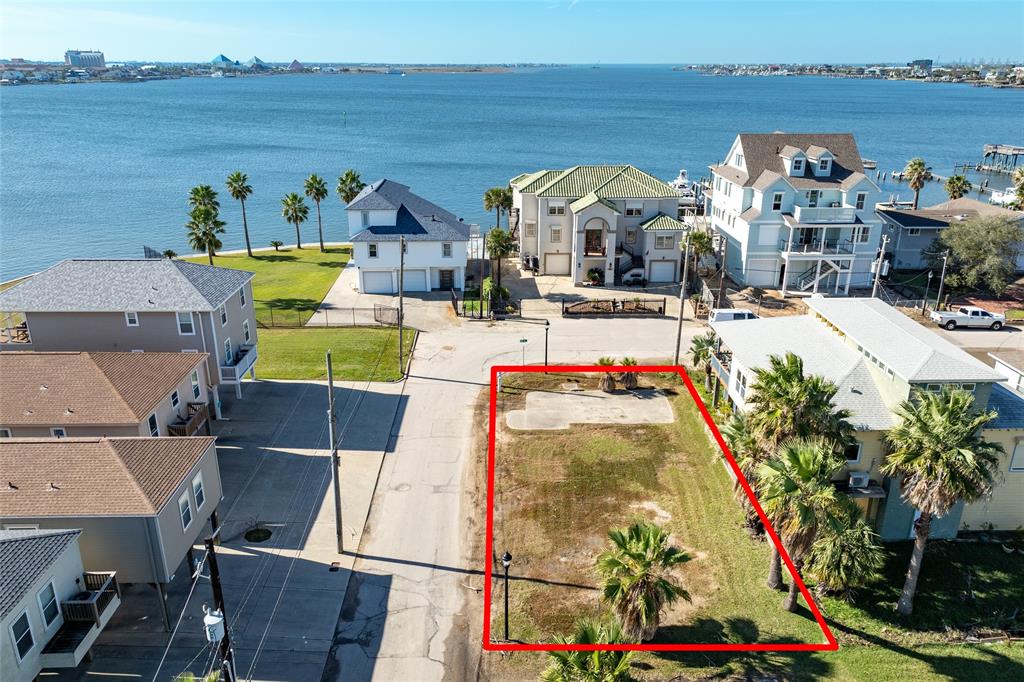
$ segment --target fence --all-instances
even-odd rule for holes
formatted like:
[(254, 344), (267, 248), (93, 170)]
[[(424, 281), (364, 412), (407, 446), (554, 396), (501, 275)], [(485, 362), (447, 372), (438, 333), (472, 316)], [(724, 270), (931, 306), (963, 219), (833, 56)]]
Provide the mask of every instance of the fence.
[(289, 310), (269, 308), (264, 309), (257, 318), (257, 326), (261, 328), (299, 328), (307, 326), (328, 327), (374, 326), (398, 326), (398, 308), (380, 304), (376, 304), (372, 307), (358, 308), (323, 308), (316, 311), (293, 309)]
[(503, 319), (521, 316), (522, 311), (521, 302), (513, 299), (497, 300), (492, 301), (485, 298), (481, 301), (479, 297), (468, 297), (460, 300), (455, 291), (450, 290), (451, 304), (456, 315), (473, 319)]
[(667, 299), (644, 299), (640, 298), (626, 299), (612, 299), (590, 299), (572, 302), (561, 299), (562, 317), (582, 315), (626, 316), (665, 315)]

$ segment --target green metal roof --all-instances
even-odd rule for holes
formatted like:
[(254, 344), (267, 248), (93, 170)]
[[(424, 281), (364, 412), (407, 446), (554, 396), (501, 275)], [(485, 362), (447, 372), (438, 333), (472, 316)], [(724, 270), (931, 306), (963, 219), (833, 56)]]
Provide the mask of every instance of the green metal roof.
[(659, 214), (641, 224), (640, 229), (647, 231), (685, 231), (689, 227), (684, 223), (663, 213)]
[(594, 204), (599, 203), (610, 209), (617, 214), (621, 214), (621, 212), (615, 204), (608, 200), (600, 197), (596, 193), (592, 192), (570, 204), (570, 210), (574, 213), (578, 213), (584, 210)]
[(518, 175), (509, 182), (510, 186), (518, 188), (522, 185), (523, 186), (528, 185), (549, 171), (541, 170), (542, 171), (529, 172)]
[(529, 174), (527, 178), (520, 180), (519, 184), (517, 188), (520, 192), (529, 193), (534, 193), (538, 190), (563, 173), (563, 171), (557, 170), (544, 170)]
[(601, 198), (618, 199), (641, 198), (677, 198), (679, 193), (666, 183), (653, 176), (630, 165), (580, 165), (566, 170), (542, 187), (536, 190), (537, 196), (548, 197), (583, 197), (592, 192)]

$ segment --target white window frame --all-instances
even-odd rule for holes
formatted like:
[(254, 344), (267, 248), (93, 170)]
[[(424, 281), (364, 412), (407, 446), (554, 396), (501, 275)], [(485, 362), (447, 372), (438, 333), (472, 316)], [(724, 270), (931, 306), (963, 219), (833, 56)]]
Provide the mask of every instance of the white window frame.
[(228, 321), (228, 317), (226, 308), (226, 304), (223, 304), (219, 307), (218, 312), (221, 322), (222, 327), (226, 325)]
[(804, 165), (803, 167), (804, 160), (800, 158), (792, 159), (792, 169), (793, 173), (804, 173)]
[(854, 241), (858, 243), (868, 243), (870, 236), (870, 226), (862, 226), (855, 228), (854, 237)]
[(225, 339), (223, 346), (224, 354), (224, 359), (225, 365), (229, 365), (233, 358), (233, 350), (230, 337)]
[(50, 429), (51, 437), (56, 438), (67, 438), (66, 428), (62, 427), (53, 427)]
[(127, 327), (139, 327), (139, 322), (138, 313), (134, 311), (126, 311), (124, 314)]
[(818, 169), (821, 171), (825, 171), (829, 170), (830, 163), (830, 159), (820, 159), (818, 165)]
[(1013, 448), (1009, 461), (1009, 472), (1024, 472), (1024, 439), (1018, 439)]
[(866, 205), (867, 196), (868, 196), (867, 192), (857, 192), (855, 196), (855, 210), (863, 210)]
[[(187, 531), (194, 519), (191, 503), (191, 498), (188, 492), (186, 491), (178, 498), (179, 516), (183, 531)], [(188, 517), (188, 521), (186, 522), (185, 517), (187, 511)]]
[(250, 342), (251, 338), (251, 334), (249, 322), (248, 320), (243, 320), (242, 326), (243, 338), (246, 343)]
[(747, 388), (747, 377), (742, 370), (736, 369), (736, 389), (737, 393), (741, 399), (745, 400), (745, 396)]
[(562, 239), (562, 230), (561, 226), (556, 226), (554, 225), (549, 228), (549, 241), (552, 243), (561, 243)]
[(361, 227), (368, 227), (370, 222), (369, 217), (369, 211), (360, 211)]
[(637, 240), (637, 230), (633, 229), (627, 229), (625, 235), (625, 243), (630, 244), (636, 244)]
[[(36, 598), (44, 627), (47, 631), (60, 620), (61, 613), (60, 608), (60, 601), (54, 581), (51, 578), (37, 593)], [(46, 612), (46, 606), (52, 602), (56, 609), (56, 613), (52, 620), (47, 621)], [(48, 586), (51, 590), (53, 595), (52, 600), (45, 605), (42, 600), (43, 593)]]
[[(28, 615), (28, 609), (26, 608), (10, 623), (9, 632), (12, 639), (14, 655), (19, 663), (24, 661), (33, 650), (36, 644), (35, 634), (32, 629), (31, 619)], [(16, 623), (22, 619), (24, 617), (27, 627), (26, 631), (32, 643), (30, 647), (22, 654), (19, 649), (19, 639), (15, 634), (14, 627)], [(23, 633), (22, 639), (25, 637)]]
[(11, 438), (11, 430), (8, 428), (0, 428), (0, 438)]
[(441, 258), (452, 258), (453, 254), (452, 243), (450, 242), (442, 242), (441, 247)]
[[(846, 458), (846, 464), (855, 464), (860, 462), (863, 449), (863, 443), (856, 440), (852, 442), (847, 444), (847, 447), (857, 446), (857, 453), (855, 458), (853, 459)], [(844, 459), (845, 457), (845, 448), (844, 450)]]
[(655, 248), (665, 250), (672, 249), (673, 245), (673, 235), (656, 235), (655, 242)]
[(243, 309), (246, 305), (247, 301), (244, 285), (239, 291), (239, 299), (240, 305)]
[(192, 389), (192, 394), (194, 399), (198, 399), (201, 394), (201, 388), (199, 378), (199, 373), (198, 369), (193, 370), (190, 376), (190, 381)]
[(626, 201), (624, 215), (627, 217), (638, 217), (643, 215), (643, 201)]
[(526, 221), (526, 236), (532, 238), (537, 236), (537, 225), (536, 221)]
[(772, 199), (771, 210), (775, 212), (781, 211), (785, 195), (785, 192), (774, 192)]
[(170, 404), (172, 409), (176, 409), (180, 404), (180, 397), (179, 392), (176, 388), (171, 394), (170, 399)]
[(156, 411), (147, 418), (147, 425), (149, 432), (152, 437), (160, 437), (160, 428), (159, 421)]
[(742, 169), (743, 165), (744, 156), (740, 153), (736, 153), (734, 156), (734, 165)]
[[(178, 334), (181, 336), (194, 336), (196, 333), (194, 316), (192, 312), (178, 312), (176, 315), (176, 319), (178, 330)], [(183, 331), (183, 327), (184, 323), (188, 325), (191, 331)], [(187, 315), (188, 317), (187, 323), (183, 321), (183, 316)]]
[(192, 480), (191, 484), (193, 495), (196, 505), (197, 513), (205, 502), (205, 489), (202, 474), (200, 470)]
[(379, 251), (377, 243), (371, 243), (373, 242), (367, 244), (368, 254), (368, 258), (378, 258)]
[(548, 210), (547, 214), (550, 216), (564, 216), (566, 212), (565, 200), (553, 200), (548, 202)]

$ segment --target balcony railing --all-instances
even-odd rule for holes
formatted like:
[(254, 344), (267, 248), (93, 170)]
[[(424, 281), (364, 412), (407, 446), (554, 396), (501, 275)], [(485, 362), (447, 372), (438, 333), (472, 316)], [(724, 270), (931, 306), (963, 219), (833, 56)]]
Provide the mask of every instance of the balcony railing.
[(256, 346), (251, 344), (244, 344), (239, 347), (230, 364), (221, 364), (219, 368), (220, 378), (222, 382), (231, 383), (235, 383), (239, 382), (241, 377), (252, 368), (258, 357), (257, 353)]
[(793, 214), (795, 221), (802, 224), (815, 223), (853, 223), (856, 218), (856, 209), (852, 207), (811, 207), (795, 206)]
[(85, 590), (62, 603), (61, 608), (64, 622), (48, 641), (40, 654), (39, 661), (44, 668), (74, 668), (87, 656), (90, 649), (120, 604), (119, 586), (113, 572), (84, 573)]
[(597, 247), (591, 246), (585, 246), (583, 256), (606, 256), (606, 247), (604, 246)]
[(31, 338), (26, 320), (24, 314), (20, 313), (4, 313), (2, 319), (2, 324), (0, 324), (0, 344), (31, 344)]
[(195, 402), (189, 402), (186, 406), (188, 418), (167, 425), (170, 436), (191, 436), (199, 432), (208, 421), (208, 409), (205, 403)]
[(813, 239), (807, 242), (792, 241), (784, 239), (780, 241), (780, 249), (783, 253), (800, 254), (820, 254), (824, 255), (845, 254), (853, 254), (853, 242), (848, 239), (841, 240), (831, 239), (822, 240), (820, 239)]
[(731, 369), (732, 353), (728, 351), (718, 351), (711, 354), (711, 363), (712, 371), (728, 386)]
[(120, 598), (120, 591), (115, 572), (86, 572), (84, 576), (85, 590), (62, 603), (61, 608), (66, 622), (84, 622), (91, 621), (99, 625), (107, 608), (116, 597)]

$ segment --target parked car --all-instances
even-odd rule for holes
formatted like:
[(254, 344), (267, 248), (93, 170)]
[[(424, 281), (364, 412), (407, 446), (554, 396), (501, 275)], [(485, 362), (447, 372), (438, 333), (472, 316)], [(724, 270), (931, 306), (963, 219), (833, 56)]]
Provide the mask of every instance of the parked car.
[(1005, 315), (996, 313), (992, 313), (975, 306), (961, 306), (951, 311), (932, 311), (929, 316), (931, 320), (948, 330), (952, 330), (961, 327), (989, 328), (993, 330), (1000, 330), (1005, 323)]
[(727, 321), (742, 320), (757, 319), (757, 315), (751, 311), (743, 309), (713, 309), (710, 314), (709, 319), (709, 323)]

